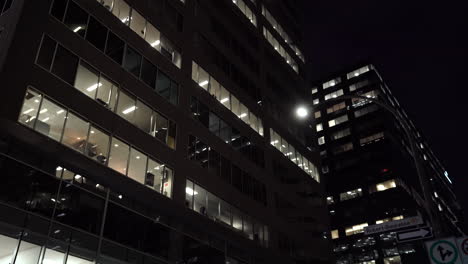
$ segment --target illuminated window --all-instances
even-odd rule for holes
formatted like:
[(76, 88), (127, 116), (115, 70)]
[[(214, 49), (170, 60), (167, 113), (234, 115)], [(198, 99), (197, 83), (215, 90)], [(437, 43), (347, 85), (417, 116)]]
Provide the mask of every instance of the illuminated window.
[(386, 182), (379, 183), (375, 185), (370, 187), (370, 191), (371, 193), (383, 191), (390, 189), (395, 188), (397, 187), (396, 182), (393, 178), (392, 180), (384, 181)]
[(368, 65), (369, 66), (365, 66), (351, 72), (347, 74), (347, 79), (350, 79), (358, 76), (369, 71), (370, 70), (370, 66)]
[(329, 127), (333, 127), (340, 124), (345, 122), (348, 121), (348, 116), (346, 115), (344, 115), (339, 117), (328, 121), (328, 125)]
[(376, 224), (381, 224), (387, 222), (399, 220), (401, 220), (405, 218), (401, 215), (398, 216), (386, 218), (379, 220), (376, 221)]
[(314, 94), (318, 92), (318, 89), (317, 88), (313, 88), (311, 91), (312, 94)]
[(323, 89), (326, 89), (334, 86), (341, 82), (341, 78), (338, 78), (331, 80), (322, 84)]
[(325, 139), (323, 135), (322, 137), (318, 138), (318, 144), (321, 145), (325, 144)]
[(322, 112), (318, 111), (314, 113), (314, 117), (316, 118), (320, 118), (321, 117), (321, 113)]
[(384, 138), (384, 134), (383, 132), (379, 132), (379, 133), (374, 134), (360, 139), (360, 145), (362, 146), (367, 144), (370, 143), (378, 141)]
[(345, 192), (340, 194), (340, 201), (343, 201), (352, 199), (363, 196), (362, 189), (360, 188), (357, 189)]
[(364, 232), (364, 228), (368, 226), (368, 223), (363, 223), (361, 224), (355, 225), (351, 227), (346, 228), (345, 230), (346, 236), (350, 236), (356, 234), (362, 233)]
[(340, 110), (346, 108), (346, 104), (345, 102), (341, 102), (341, 103), (333, 105), (332, 107), (328, 108), (327, 109), (327, 114), (329, 114)]
[(319, 99), (314, 99), (313, 102), (314, 106), (315, 105), (319, 104)]
[(334, 239), (338, 239), (339, 237), (339, 231), (337, 230), (332, 230), (331, 233), (331, 238)]
[(330, 196), (326, 198), (327, 202), (327, 205), (330, 205), (335, 203), (334, 198), (333, 196)]
[(384, 264), (399, 264), (403, 263), (401, 261), (401, 257), (399, 256), (392, 256), (394, 257), (389, 257), (384, 259)]
[(320, 123), (316, 125), (316, 131), (318, 132), (323, 130), (323, 125)]
[(342, 89), (335, 91), (326, 95), (325, 96), (325, 100), (328, 100), (332, 98), (336, 98), (344, 94)]

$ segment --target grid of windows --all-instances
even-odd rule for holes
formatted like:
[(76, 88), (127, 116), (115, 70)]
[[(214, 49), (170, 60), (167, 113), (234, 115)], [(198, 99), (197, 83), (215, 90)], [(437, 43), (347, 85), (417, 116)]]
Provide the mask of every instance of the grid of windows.
[(232, 1), (241, 11), (249, 20), (254, 26), (257, 26), (257, 18), (254, 12), (245, 4), (244, 0), (232, 0)]
[[(79, 175), (73, 171), (48, 161), (46, 166), (41, 166), (45, 171), (31, 166), (4, 155), (0, 155), (0, 169), (5, 177), (0, 188), (1, 212), (15, 217), (16, 221), (26, 224), (15, 226), (4, 223), (0, 223), (0, 263), (9, 263), (14, 264), (33, 263), (91, 264), (96, 262), (115, 263), (128, 263), (129, 259), (137, 260), (141, 263), (168, 263), (171, 246), (171, 238), (174, 234), (178, 239), (177, 249), (185, 256), (192, 253), (194, 248), (203, 248), (203, 256), (219, 260), (223, 263), (227, 245), (225, 240), (216, 240), (218, 250), (206, 244), (206, 238), (197, 235), (199, 239), (168, 226), (166, 218), (159, 217), (160, 213), (156, 206), (127, 195), (123, 195), (92, 180), (93, 175)], [(268, 238), (267, 230), (262, 237), (268, 242)], [(31, 203), (25, 203), (26, 199), (32, 199)], [(252, 221), (252, 226), (257, 222)]]
[[(171, 148), (175, 149), (175, 141), (176, 127), (175, 123), (151, 108), (140, 100), (126, 92), (96, 69), (79, 58), (45, 35), (38, 56), (37, 63), (61, 78), (84, 94), (139, 128), (164, 143)], [(164, 82), (163, 77), (158, 77), (159, 81)], [(154, 75), (158, 74), (155, 68)], [(50, 56), (55, 53), (55, 57)]]
[(32, 89), (28, 89), (18, 121), (22, 124), (33, 129), (38, 132), (110, 168), (139, 182), (168, 197), (171, 197), (172, 193), (173, 170), (156, 160), (141, 152), (123, 141), (116, 138), (109, 133), (104, 131), (88, 121), (82, 118), (68, 109), (52, 101), (47, 97), (40, 93)]
[(203, 68), (199, 66), (196, 62), (192, 61), (192, 79), (202, 88), (208, 92), (225, 107), (229, 109), (233, 113), (240, 119), (254, 130), (263, 137), (263, 127), (262, 120), (258, 117), (252, 112), (241, 102), (231, 93), (222, 86), (219, 82), (206, 72)]
[(297, 73), (299, 73), (299, 70), (298, 65), (296, 62), (284, 48), (283, 46), (269, 30), (265, 27), (263, 27), (263, 34), (264, 36), (271, 45), (284, 59), (289, 66)]
[(293, 42), (283, 28), (271, 14), (267, 9), (266, 7), (262, 5), (262, 14), (266, 19), (279, 35), (283, 38), (284, 42), (288, 44), (290, 47), (301, 60), (304, 64), (305, 63), (305, 59), (302, 52), (301, 51), (297, 46), (293, 44)]
[(165, 57), (169, 59), (175, 65), (179, 68), (181, 67), (181, 53), (179, 49), (152, 24), (137, 11), (129, 5), (124, 0), (96, 0), (121, 21), (142, 38), (153, 48), (159, 52)]
[(218, 197), (190, 180), (186, 180), (186, 206), (191, 209), (217, 222), (226, 224), (244, 235), (251, 240), (255, 241), (265, 247), (268, 247), (269, 235), (268, 228), (251, 217)]
[(192, 116), (211, 132), (227, 144), (231, 145), (234, 149), (238, 151), (246, 158), (260, 167), (264, 167), (265, 164), (264, 159), (264, 153), (262, 149), (251, 141), (248, 137), (244, 136), (236, 129), (228, 124), (222, 119), (214, 113), (204, 104), (194, 97), (191, 97), (191, 108)]
[(371, 67), (368, 65), (363, 67), (362, 67), (349, 73), (347, 73), (347, 79), (352, 79), (350, 78), (358, 77), (358, 76), (367, 72), (370, 71)]
[[(70, 1), (67, 11), (62, 20), (66, 25), (76, 33), (79, 34), (121, 66), (156, 91), (160, 95), (174, 104), (177, 104), (178, 96), (178, 84), (161, 71), (152, 63), (133, 48), (122, 40), (116, 35), (87, 13), (72, 1)], [(52, 14), (59, 19), (63, 16), (62, 12), (57, 12), (52, 8)], [(85, 23), (89, 20), (88, 25), (76, 26), (80, 23)], [(81, 22), (74, 21), (74, 17), (80, 17)]]
[(189, 135), (188, 158), (196, 162), (204, 168), (208, 169), (212, 173), (221, 178), (226, 182), (230, 184), (240, 191), (254, 200), (266, 205), (267, 201), (266, 196), (266, 188), (264, 184), (257, 180), (234, 164), (227, 158), (220, 154), (215, 150), (194, 136)]
[(270, 127), (270, 143), (277, 149), (287, 157), (315, 180), (320, 183), (320, 180), (318, 170), (316, 166), (306, 158), (297, 151), (295, 150), (294, 146), (288, 143), (288, 142), (272, 129)]

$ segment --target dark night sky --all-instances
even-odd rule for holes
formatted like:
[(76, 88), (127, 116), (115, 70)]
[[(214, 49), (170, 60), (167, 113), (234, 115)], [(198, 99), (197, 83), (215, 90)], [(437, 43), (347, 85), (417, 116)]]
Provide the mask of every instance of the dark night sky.
[(395, 0), (391, 1), (361, 0), (348, 1), (338, 0), (304, 0), (306, 5), (305, 38), (313, 79), (319, 78), (369, 58), (377, 68), (388, 85), (419, 129), (423, 132), (434, 152), (445, 166), (454, 183), (458, 195), (464, 205), (466, 218), (468, 221), (468, 177), (464, 171), (467, 165), (467, 124), (468, 89), (466, 79), (468, 67), (468, 10), (461, 2), (447, 1)]

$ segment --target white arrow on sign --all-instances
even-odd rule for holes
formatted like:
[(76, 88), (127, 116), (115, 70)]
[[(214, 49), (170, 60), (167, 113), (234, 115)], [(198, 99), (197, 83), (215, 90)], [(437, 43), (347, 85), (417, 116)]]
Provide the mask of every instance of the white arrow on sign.
[(397, 233), (397, 238), (398, 242), (402, 243), (403, 242), (408, 242), (408, 241), (424, 239), (429, 238), (433, 236), (431, 227), (422, 227), (417, 229), (413, 229), (402, 231)]
[(428, 230), (424, 229), (420, 229), (416, 231), (399, 234), (399, 239), (403, 240), (413, 238), (425, 237), (426, 235), (430, 233)]

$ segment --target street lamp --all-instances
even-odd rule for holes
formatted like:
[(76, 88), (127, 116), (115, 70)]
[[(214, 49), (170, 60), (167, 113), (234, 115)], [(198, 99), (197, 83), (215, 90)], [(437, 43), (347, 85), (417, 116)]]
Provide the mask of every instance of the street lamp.
[(297, 107), (296, 111), (296, 115), (300, 118), (302, 119), (307, 117), (309, 113), (308, 114), (308, 110), (307, 107), (303, 106), (298, 106), (300, 107)]
[[(440, 226), (437, 217), (435, 217), (433, 207), (430, 189), (429, 182), (425, 175), (421, 160), (416, 150), (417, 148), (417, 144), (411, 132), (410, 127), (407, 121), (403, 118), (401, 118), (397, 111), (391, 106), (381, 101), (374, 97), (367, 97), (359, 95), (343, 95), (338, 97), (334, 97), (327, 100), (314, 105), (314, 107), (318, 107), (330, 102), (346, 100), (347, 99), (359, 99), (366, 100), (375, 104), (381, 107), (390, 113), (398, 120), (401, 122), (404, 131), (407, 137), (410, 144), (410, 148), (414, 163), (417, 173), (419, 181), (420, 186), (423, 194), (424, 200), (424, 206), (434, 230), (436, 236), (440, 235)], [(296, 115), (298, 118), (305, 119), (308, 115), (308, 109), (302, 105), (296, 108)]]

